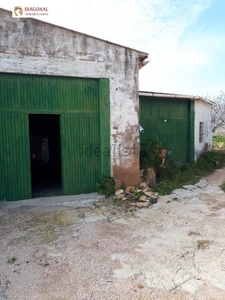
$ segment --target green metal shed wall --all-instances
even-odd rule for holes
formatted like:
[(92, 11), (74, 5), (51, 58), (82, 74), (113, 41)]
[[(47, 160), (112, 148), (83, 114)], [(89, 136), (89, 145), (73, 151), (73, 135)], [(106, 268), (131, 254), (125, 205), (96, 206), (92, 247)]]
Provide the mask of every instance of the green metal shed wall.
[(0, 146), (1, 150), (0, 151), (0, 173), (1, 191), (0, 189), (1, 200), (5, 198), (12, 200), (17, 200), (18, 194), (21, 200), (31, 194), (30, 166), (29, 132), (28, 118), (25, 113), (15, 112), (4, 112), (0, 111), (0, 128), (1, 126)]
[(194, 138), (192, 112), (193, 114), (193, 101), (189, 99), (177, 99), (142, 96), (139, 97), (140, 105), (140, 123), (145, 131), (141, 136), (141, 147), (144, 147), (148, 142), (155, 141), (162, 143), (162, 147), (167, 148), (167, 156), (180, 162), (188, 162), (193, 160), (194, 146), (193, 144)]
[(0, 160), (1, 167), (0, 172), (0, 199), (15, 200), (31, 198), (31, 182), (29, 136), (29, 114), (60, 114), (61, 155), (62, 165), (62, 182), (63, 194), (75, 194), (94, 191), (96, 183), (103, 174), (110, 174), (110, 155), (106, 156), (104, 149), (110, 147), (110, 128), (109, 83), (108, 79), (89, 79), (65, 77), (41, 76), (10, 74), (0, 73)]

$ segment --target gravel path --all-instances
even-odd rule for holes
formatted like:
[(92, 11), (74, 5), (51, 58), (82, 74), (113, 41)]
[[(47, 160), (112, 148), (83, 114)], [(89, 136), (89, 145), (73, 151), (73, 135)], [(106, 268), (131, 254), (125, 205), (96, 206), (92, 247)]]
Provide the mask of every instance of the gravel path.
[(148, 208), (132, 211), (126, 209), (122, 206), (116, 206), (108, 199), (92, 202), (85, 208), (66, 205), (59, 207), (52, 205), (48, 207), (38, 206), (34, 209), (27, 207), (19, 207), (7, 209), (0, 209), (0, 300), (7, 300), (85, 300), (147, 300), (151, 299), (200, 300), (225, 300), (225, 194), (218, 186), (225, 178), (225, 169), (221, 169), (199, 181), (196, 185), (186, 186), (182, 189), (176, 190), (171, 195), (160, 197), (158, 203)]

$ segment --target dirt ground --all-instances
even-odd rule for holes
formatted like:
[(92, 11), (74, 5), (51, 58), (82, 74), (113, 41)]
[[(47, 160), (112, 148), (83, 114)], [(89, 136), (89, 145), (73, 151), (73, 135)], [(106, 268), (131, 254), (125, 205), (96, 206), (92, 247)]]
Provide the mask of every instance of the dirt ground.
[(149, 299), (184, 300), (221, 300), (225, 298), (225, 193), (217, 186), (225, 180), (225, 169), (221, 169), (202, 179), (195, 185), (186, 186), (182, 189), (176, 190), (169, 196), (159, 197), (158, 202), (148, 208), (137, 209), (133, 211), (121, 205), (115, 205), (109, 198), (90, 203), (86, 208), (79, 207), (75, 208), (71, 205), (55, 205), (31, 207), (25, 206), (5, 209), (0, 202), (0, 300), (7, 300), (65, 300), (145, 300)]

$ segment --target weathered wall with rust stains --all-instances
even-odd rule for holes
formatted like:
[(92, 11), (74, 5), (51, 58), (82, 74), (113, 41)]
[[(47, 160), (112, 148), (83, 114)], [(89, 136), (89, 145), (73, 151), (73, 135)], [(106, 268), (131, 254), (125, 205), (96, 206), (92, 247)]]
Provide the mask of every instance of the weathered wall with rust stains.
[(138, 92), (138, 71), (139, 53), (137, 51), (66, 29), (33, 19), (20, 18), (16, 19), (11, 17), (11, 12), (0, 9), (0, 71), (5, 72), (34, 74), (57, 75), (96, 78), (110, 78), (110, 84), (111, 129), (111, 157), (112, 175), (121, 180), (125, 185), (138, 183), (139, 174), (139, 159), (138, 155), (139, 149), (138, 114), (139, 107)]

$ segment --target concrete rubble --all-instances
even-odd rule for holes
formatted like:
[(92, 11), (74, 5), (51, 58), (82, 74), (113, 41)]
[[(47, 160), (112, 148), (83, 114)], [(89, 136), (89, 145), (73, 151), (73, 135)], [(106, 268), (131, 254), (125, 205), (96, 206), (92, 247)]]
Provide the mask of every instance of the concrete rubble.
[(143, 188), (136, 188), (132, 186), (128, 186), (127, 188), (123, 189), (118, 189), (115, 193), (115, 198), (118, 200), (125, 201), (129, 201), (131, 206), (137, 207), (139, 208), (148, 207), (158, 202), (158, 193), (154, 192), (149, 188), (148, 188), (145, 184)]

